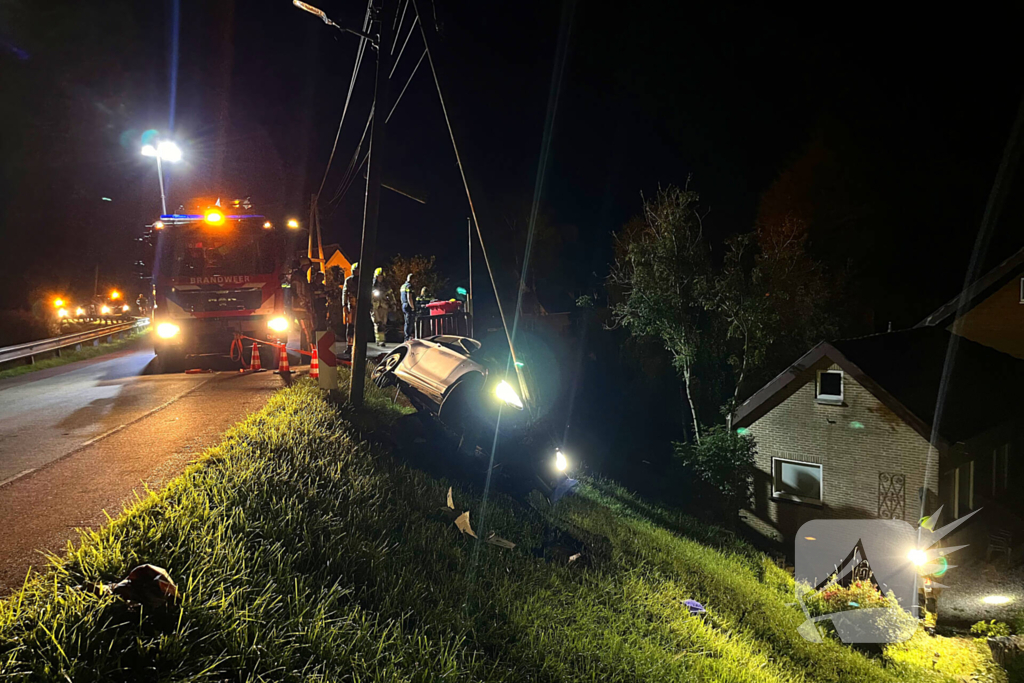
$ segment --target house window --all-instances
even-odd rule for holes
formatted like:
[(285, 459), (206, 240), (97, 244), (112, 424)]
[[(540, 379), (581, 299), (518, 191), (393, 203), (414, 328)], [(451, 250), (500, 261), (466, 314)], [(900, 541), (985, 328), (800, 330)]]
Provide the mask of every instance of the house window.
[(822, 466), (818, 464), (785, 460), (773, 457), (773, 497), (820, 505), (822, 501)]
[(1024, 303), (1024, 278), (1021, 278), (1020, 283), (1020, 303)]
[(817, 372), (816, 395), (817, 401), (821, 403), (836, 404), (841, 404), (843, 401), (843, 372), (840, 370), (822, 370)]

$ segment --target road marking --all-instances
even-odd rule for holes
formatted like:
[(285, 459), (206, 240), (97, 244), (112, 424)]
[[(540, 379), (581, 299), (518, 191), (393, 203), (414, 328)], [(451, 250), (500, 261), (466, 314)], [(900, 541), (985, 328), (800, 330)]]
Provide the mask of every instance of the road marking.
[(71, 450), (36, 468), (31, 468), (0, 482), (0, 489), (27, 475), (52, 465), (116, 433), (165, 408), (209, 382), (216, 378), (216, 373), (175, 396), (166, 402), (144, 413), (129, 421), (107, 431), (82, 443)]

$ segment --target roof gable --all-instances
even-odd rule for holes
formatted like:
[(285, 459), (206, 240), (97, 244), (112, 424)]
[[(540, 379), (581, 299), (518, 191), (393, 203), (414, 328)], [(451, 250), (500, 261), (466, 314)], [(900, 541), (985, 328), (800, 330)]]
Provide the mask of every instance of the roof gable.
[[(808, 374), (824, 357), (839, 367), (925, 439), (931, 440), (931, 431), (929, 425), (915, 415), (897, 399), (829, 342), (821, 342), (740, 405), (733, 414), (732, 426), (736, 428), (749, 426), (768, 413), (795, 393), (809, 381), (815, 381), (815, 377)], [(948, 445), (943, 441), (939, 445)]]
[(994, 426), (1015, 418), (1024, 402), (1017, 389), (1024, 381), (1024, 361), (952, 334), (941, 328), (927, 327), (819, 344), (740, 406), (734, 414), (734, 427), (749, 425), (771, 410), (809, 380), (808, 371), (825, 356), (835, 363), (924, 438), (938, 447), (945, 447), (970, 438)]
[(938, 308), (914, 327), (918, 328), (928, 326), (944, 326), (973, 308), (999, 290), (1015, 277), (1024, 273), (1024, 249), (1021, 249), (963, 290), (952, 299)]

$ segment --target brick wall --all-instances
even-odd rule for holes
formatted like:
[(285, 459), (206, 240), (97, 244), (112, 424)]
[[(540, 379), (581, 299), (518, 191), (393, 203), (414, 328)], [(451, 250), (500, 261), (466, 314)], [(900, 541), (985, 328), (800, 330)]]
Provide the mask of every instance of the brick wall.
[(989, 347), (1019, 358), (1024, 358), (1024, 304), (1020, 302), (1021, 286), (1019, 277), (1013, 277), (1011, 281), (969, 311), (948, 328), (952, 332)]
[[(844, 375), (844, 399), (842, 405), (821, 405), (815, 399), (815, 381), (817, 369), (840, 369), (825, 357), (816, 367), (808, 370), (802, 386), (791, 396), (747, 428), (758, 444), (757, 464), (759, 473), (755, 481), (755, 505), (744, 516), (748, 523), (766, 535), (777, 540), (791, 539), (801, 524), (813, 518), (877, 518), (879, 509), (879, 473), (901, 474), (905, 476), (903, 519), (916, 524), (920, 510), (919, 490), (926, 486), (926, 470), (929, 508), (933, 510), (938, 497), (939, 456), (929, 443), (848, 375)], [(772, 499), (772, 457), (821, 464), (823, 506)]]

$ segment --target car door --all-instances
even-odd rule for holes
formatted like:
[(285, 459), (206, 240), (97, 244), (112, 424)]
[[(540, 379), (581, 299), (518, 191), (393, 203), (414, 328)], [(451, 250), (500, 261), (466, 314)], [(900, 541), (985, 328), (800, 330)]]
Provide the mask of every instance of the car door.
[(433, 347), (423, 353), (416, 367), (416, 372), (429, 387), (435, 399), (439, 400), (449, 385), (449, 379), (455, 371), (466, 359), (465, 353), (458, 350), (462, 347), (443, 337), (438, 338), (425, 342)]

